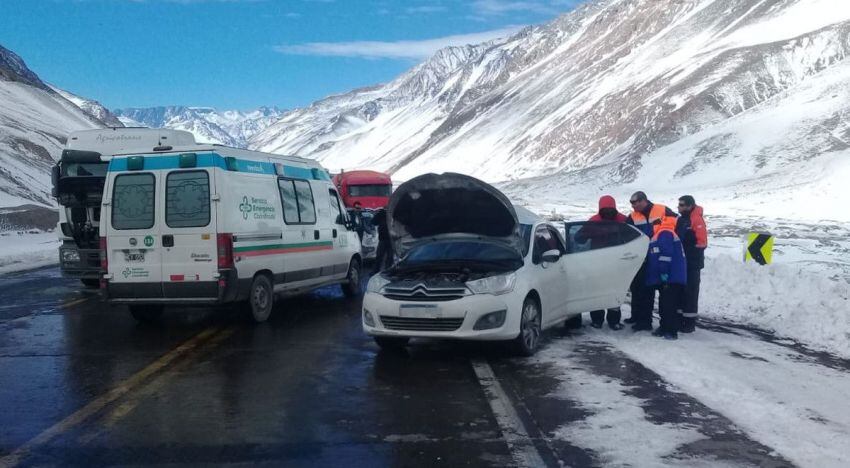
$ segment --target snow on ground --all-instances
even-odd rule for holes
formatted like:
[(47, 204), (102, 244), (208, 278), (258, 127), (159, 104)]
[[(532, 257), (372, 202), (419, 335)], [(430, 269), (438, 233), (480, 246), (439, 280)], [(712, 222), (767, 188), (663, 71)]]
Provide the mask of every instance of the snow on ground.
[(31, 269), (58, 263), (58, 248), (60, 244), (56, 232), (30, 231), (26, 232), (20, 231), (2, 231), (0, 235), (0, 274)]
[[(645, 333), (638, 334), (589, 329), (579, 340), (605, 341), (658, 374), (676, 390), (683, 391), (732, 421), (755, 440), (771, 448), (801, 467), (850, 467), (850, 450), (847, 445), (850, 435), (850, 406), (846, 401), (850, 385), (850, 373), (820, 364), (790, 348), (760, 340), (757, 335), (741, 331), (730, 333), (702, 329), (675, 342), (661, 340)], [(612, 407), (623, 403), (621, 396), (613, 395), (608, 399), (606, 392), (617, 392), (617, 384), (610, 384), (607, 391), (599, 384), (597, 390), (605, 402), (586, 405), (597, 413), (587, 420), (606, 424), (606, 415)], [(576, 343), (566, 340), (553, 343), (555, 347), (573, 347)], [(689, 436), (686, 430), (683, 434), (656, 434), (671, 439)], [(542, 354), (544, 361), (558, 354), (558, 349)], [(651, 428), (651, 435), (663, 429)]]

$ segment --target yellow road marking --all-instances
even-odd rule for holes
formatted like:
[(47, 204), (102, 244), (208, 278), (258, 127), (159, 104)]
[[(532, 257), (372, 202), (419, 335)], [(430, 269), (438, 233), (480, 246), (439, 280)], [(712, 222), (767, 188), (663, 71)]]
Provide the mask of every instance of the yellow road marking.
[(91, 298), (81, 298), (75, 300), (60, 304), (60, 307), (64, 308), (68, 307), (72, 307), (83, 303), (88, 301)]
[[(113, 427), (121, 420), (128, 415), (147, 397), (157, 392), (178, 373), (184, 370), (201, 358), (207, 355), (212, 351), (222, 342), (235, 333), (235, 328), (228, 328), (215, 335), (205, 343), (200, 351), (192, 354), (174, 365), (129, 395), (126, 400), (102, 417), (103, 429), (108, 429)], [(87, 444), (101, 434), (103, 430), (94, 430), (90, 433), (82, 436), (77, 440), (82, 444)]]
[(80, 409), (44, 431), (9, 454), (0, 458), (0, 468), (5, 468), (17, 465), (33, 448), (46, 443), (55, 437), (67, 431), (80, 424), (141, 384), (147, 379), (187, 353), (197, 348), (201, 343), (220, 330), (212, 328), (202, 331), (176, 348), (162, 356), (151, 364), (124, 380), (111, 390), (92, 401)]

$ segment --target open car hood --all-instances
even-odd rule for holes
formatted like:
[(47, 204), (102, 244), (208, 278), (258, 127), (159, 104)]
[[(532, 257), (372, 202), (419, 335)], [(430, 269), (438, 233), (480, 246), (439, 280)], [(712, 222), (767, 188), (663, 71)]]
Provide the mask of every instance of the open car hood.
[(515, 251), (519, 259), (523, 258), (522, 240), (518, 218), (514, 207), (505, 195), (491, 185), (469, 176), (453, 173), (435, 174), (431, 173), (416, 177), (401, 185), (393, 192), (387, 207), (387, 220), (394, 252), (402, 258), (415, 246), (430, 242), (451, 239), (496, 242)]

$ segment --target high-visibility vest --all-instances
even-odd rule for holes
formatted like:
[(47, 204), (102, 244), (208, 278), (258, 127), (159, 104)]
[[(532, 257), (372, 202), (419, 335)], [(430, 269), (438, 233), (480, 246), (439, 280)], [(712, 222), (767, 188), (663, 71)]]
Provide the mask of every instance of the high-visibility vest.
[(638, 211), (633, 211), (630, 216), (635, 226), (649, 237), (653, 237), (661, 230), (662, 226), (665, 228), (670, 228), (672, 222), (672, 230), (675, 230), (675, 218), (666, 215), (667, 207), (660, 204), (654, 204), (651, 210), (648, 218), (642, 213)]

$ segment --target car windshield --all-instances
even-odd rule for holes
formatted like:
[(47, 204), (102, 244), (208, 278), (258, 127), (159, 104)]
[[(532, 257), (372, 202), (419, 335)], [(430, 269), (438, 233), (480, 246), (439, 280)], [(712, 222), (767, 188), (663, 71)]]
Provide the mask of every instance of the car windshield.
[(358, 184), (358, 185), (349, 185), (349, 195), (355, 197), (390, 197), (392, 189), (391, 185), (377, 184)]
[(501, 269), (510, 270), (518, 268), (522, 265), (522, 260), (515, 251), (507, 247), (490, 242), (470, 241), (445, 241), (429, 243), (413, 248), (403, 260), (398, 265), (399, 269), (417, 268), (427, 265), (456, 265), (467, 268), (483, 267), (489, 269)]

